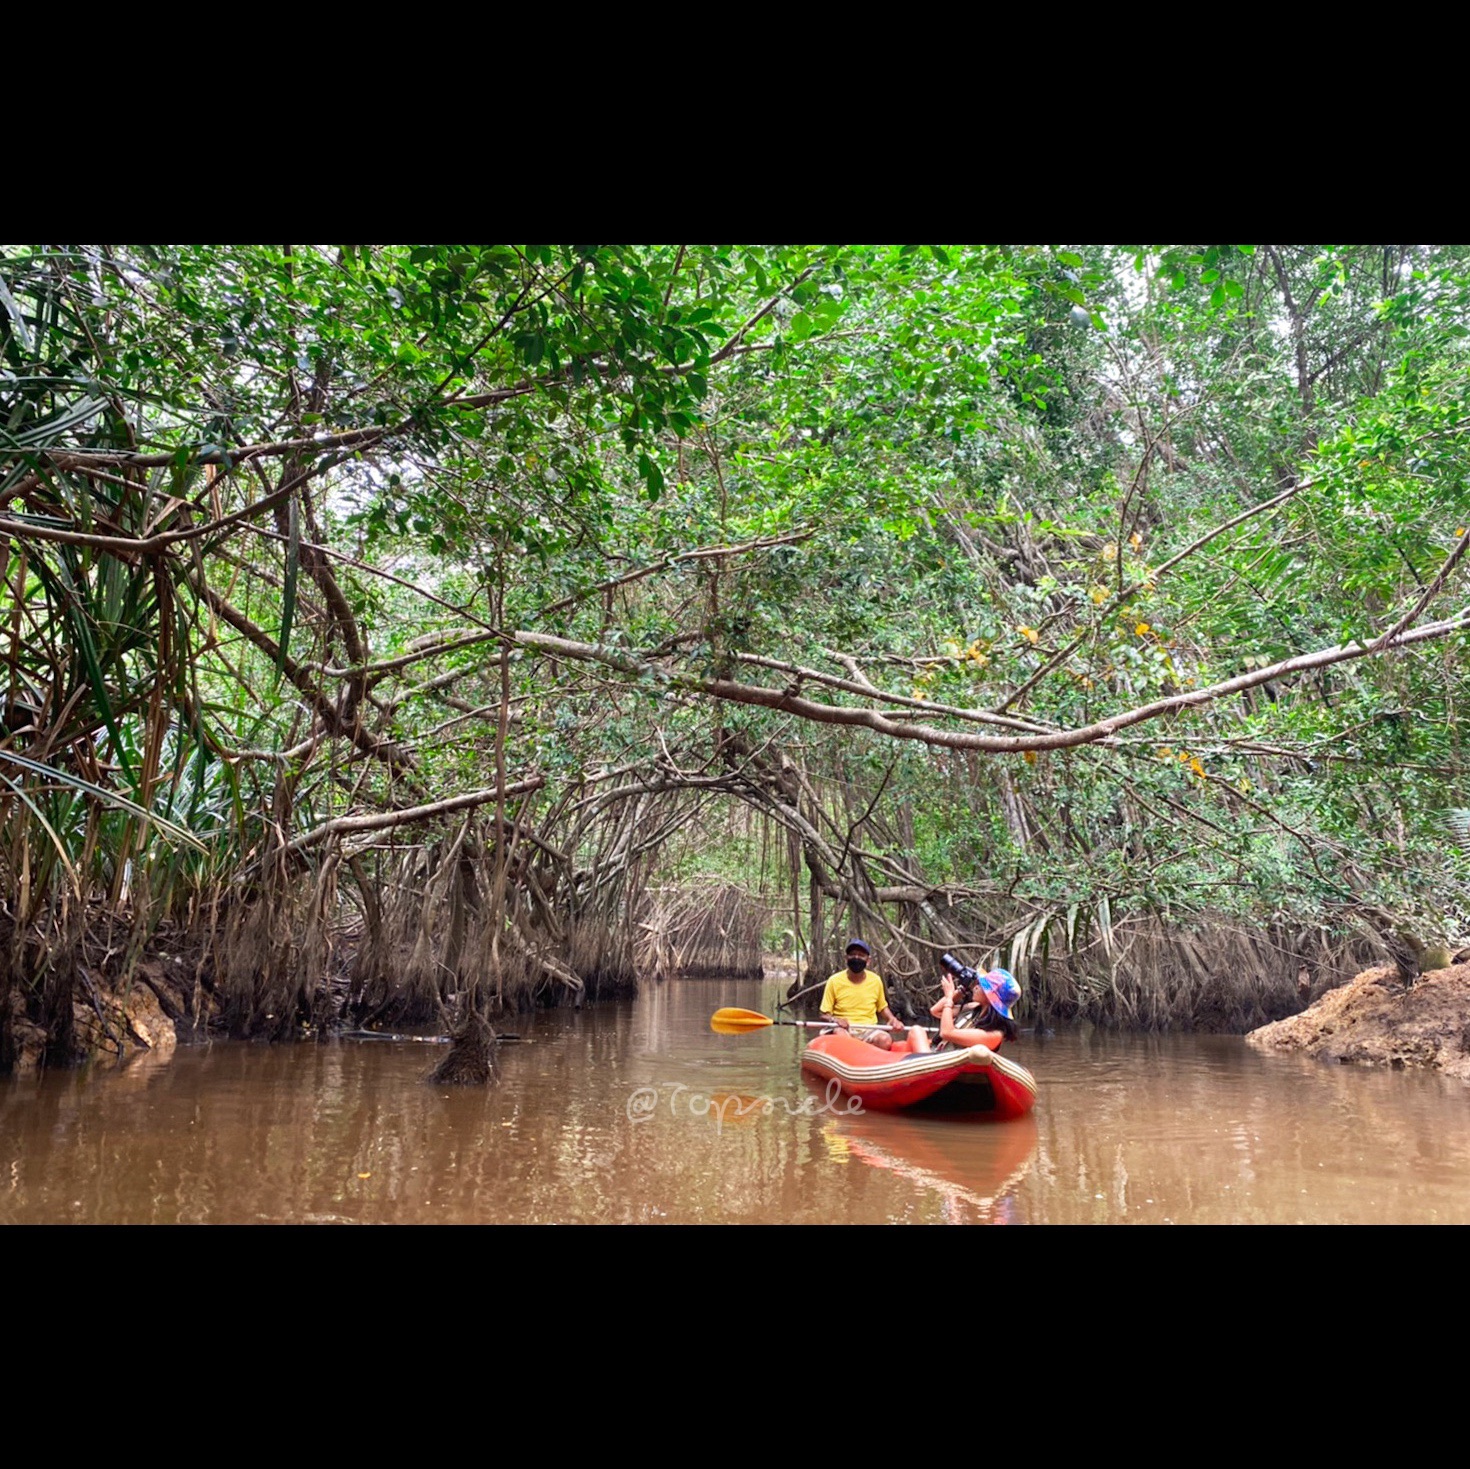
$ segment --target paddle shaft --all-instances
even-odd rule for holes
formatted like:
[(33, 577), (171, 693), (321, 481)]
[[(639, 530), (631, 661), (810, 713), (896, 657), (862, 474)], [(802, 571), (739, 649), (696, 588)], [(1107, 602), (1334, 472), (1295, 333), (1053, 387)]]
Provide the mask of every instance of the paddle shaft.
[[(772, 1021), (773, 1024), (812, 1028), (837, 1029), (841, 1028), (828, 1021), (797, 1021), (777, 1019)], [(891, 1034), (896, 1033), (891, 1027), (876, 1024), (872, 1025), (850, 1023), (849, 1028), (854, 1031), (885, 1031)], [(938, 1027), (917, 1027), (905, 1025), (901, 1028), (903, 1032), (915, 1028), (923, 1029), (932, 1034), (938, 1034)]]
[[(757, 1012), (736, 1007), (727, 1007), (716, 1011), (711, 1018), (711, 1027), (719, 1033), (732, 1034), (773, 1025), (784, 1025), (800, 1028), (841, 1029), (831, 1021), (800, 1021), (771, 1017)], [(894, 1034), (893, 1028), (875, 1024), (867, 1025), (849, 1023), (849, 1029), (855, 1032), (884, 1032)], [(925, 1029), (929, 1034), (938, 1034), (936, 1027), (920, 1027), (900, 1026), (899, 1033), (915, 1028)]]

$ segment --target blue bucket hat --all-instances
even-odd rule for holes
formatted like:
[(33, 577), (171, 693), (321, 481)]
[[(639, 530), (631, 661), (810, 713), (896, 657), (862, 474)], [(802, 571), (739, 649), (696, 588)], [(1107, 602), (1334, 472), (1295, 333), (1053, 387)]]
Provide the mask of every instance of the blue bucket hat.
[(1011, 1018), (1011, 1008), (1020, 997), (1021, 989), (1018, 982), (1010, 972), (1004, 969), (997, 968), (989, 971), (979, 980), (980, 987), (989, 1003), (996, 1012), (1007, 1018)]

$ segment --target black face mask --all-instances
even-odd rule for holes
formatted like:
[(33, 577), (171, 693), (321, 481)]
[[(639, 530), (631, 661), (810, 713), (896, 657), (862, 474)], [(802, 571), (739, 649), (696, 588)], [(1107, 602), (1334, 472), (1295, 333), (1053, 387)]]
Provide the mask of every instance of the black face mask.
[(866, 960), (861, 957), (849, 957), (847, 960), (847, 968), (853, 973), (860, 973), (864, 971), (866, 967)]

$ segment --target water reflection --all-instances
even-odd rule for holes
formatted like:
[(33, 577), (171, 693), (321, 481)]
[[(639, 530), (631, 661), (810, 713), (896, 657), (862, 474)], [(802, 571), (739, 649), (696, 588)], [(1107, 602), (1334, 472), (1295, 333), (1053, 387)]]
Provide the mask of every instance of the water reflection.
[(829, 1105), (797, 1067), (806, 1032), (775, 1028), (727, 1038), (708, 1031), (709, 1013), (726, 1004), (774, 1012), (774, 994), (760, 986), (687, 982), (665, 985), (632, 1004), (517, 1019), (523, 1043), (503, 1049), (500, 1086), (480, 1091), (427, 1086), (428, 1047), (383, 1043), (183, 1048), (165, 1065), (145, 1056), (126, 1066), (0, 1082), (0, 1222), (889, 1223), (1470, 1222), (1470, 1088), (1429, 1075), (1329, 1066), (1255, 1052), (1235, 1038), (1068, 1035), (1019, 1041), (1013, 1054), (1037, 1076), (1041, 1098), (1030, 1117), (1007, 1124), (849, 1112)]
[(1014, 1197), (1037, 1152), (1038, 1126), (1032, 1114), (1003, 1125), (966, 1123), (957, 1119), (896, 1116), (892, 1114), (869, 1113), (833, 1121), (828, 1130), (834, 1146), (865, 1166), (887, 1170), (938, 1200), (944, 1223), (1009, 1223), (1015, 1218)]

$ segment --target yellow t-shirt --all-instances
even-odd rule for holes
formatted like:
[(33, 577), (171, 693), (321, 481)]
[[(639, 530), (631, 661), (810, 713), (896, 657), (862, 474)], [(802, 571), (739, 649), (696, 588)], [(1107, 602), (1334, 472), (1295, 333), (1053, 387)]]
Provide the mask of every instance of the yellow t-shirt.
[(869, 968), (855, 984), (848, 971), (844, 970), (832, 975), (826, 983), (820, 1007), (821, 1013), (838, 1017), (859, 1025), (874, 1025), (879, 1012), (888, 1007), (885, 989), (880, 975)]

